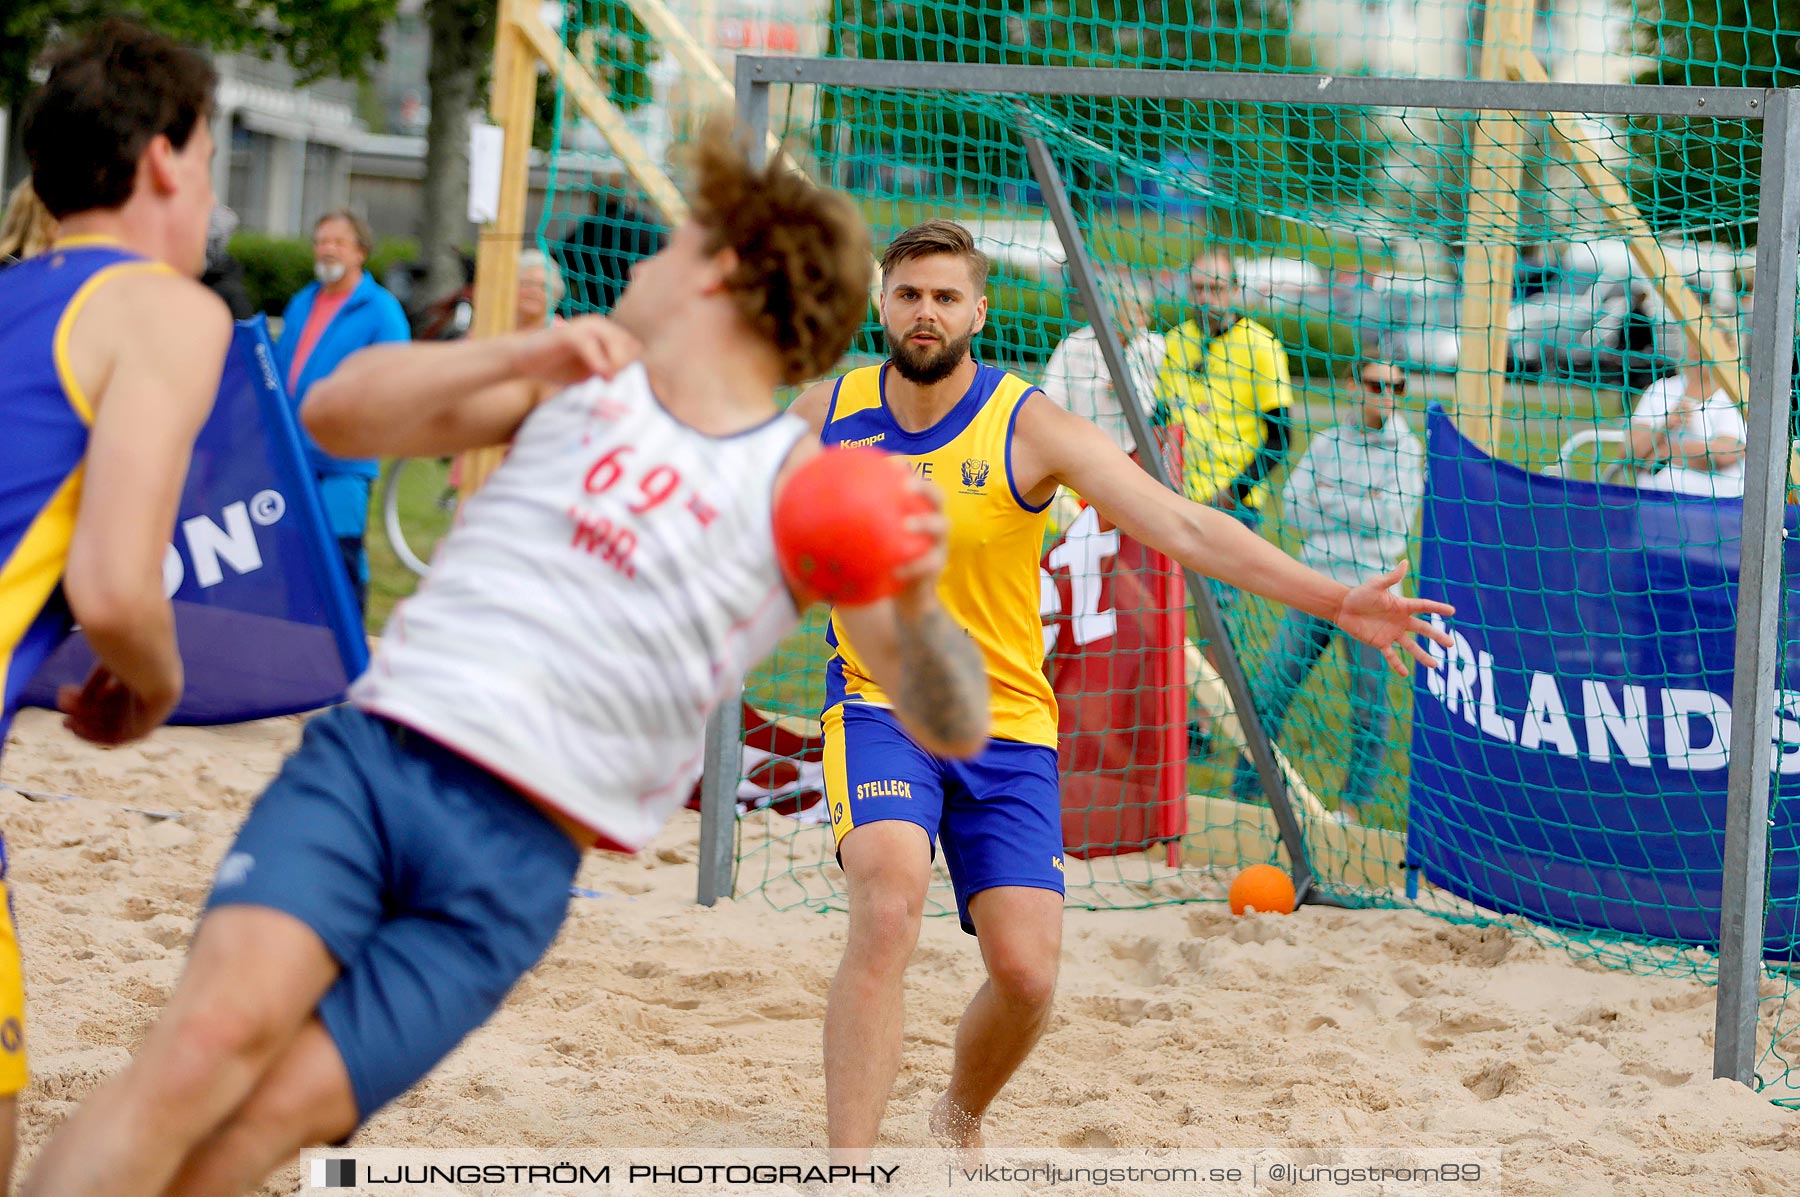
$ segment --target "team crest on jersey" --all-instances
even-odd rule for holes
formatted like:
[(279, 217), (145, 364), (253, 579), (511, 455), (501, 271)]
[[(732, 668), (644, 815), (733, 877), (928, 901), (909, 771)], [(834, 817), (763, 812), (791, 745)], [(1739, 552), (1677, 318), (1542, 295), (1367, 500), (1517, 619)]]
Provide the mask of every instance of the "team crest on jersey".
[(974, 494), (982, 494), (990, 473), (990, 466), (988, 460), (971, 458), (961, 462), (961, 474), (963, 486), (963, 493)]

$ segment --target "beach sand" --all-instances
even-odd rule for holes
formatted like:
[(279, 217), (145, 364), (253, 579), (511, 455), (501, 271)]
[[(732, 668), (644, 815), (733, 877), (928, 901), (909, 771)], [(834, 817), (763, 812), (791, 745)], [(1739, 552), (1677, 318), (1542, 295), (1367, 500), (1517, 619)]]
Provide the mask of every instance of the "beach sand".
[[(1694, 980), (1624, 975), (1492, 927), (1465, 926), (1411, 912), (1304, 908), (1295, 915), (1235, 918), (1218, 902), (1124, 912), (1069, 912), (1057, 1009), (1043, 1042), (989, 1115), (989, 1143), (1025, 1147), (1462, 1147), (1499, 1153), (1505, 1194), (1570, 1196), (1800, 1193), (1800, 1117), (1731, 1082), (1710, 1080), (1714, 992)], [(820, 1146), (824, 1136), (821, 1017), (846, 930), (844, 915), (777, 911), (757, 896), (706, 909), (693, 904), (698, 817), (686, 811), (639, 857), (591, 853), (577, 883), (604, 896), (577, 898), (560, 939), (499, 1012), (424, 1083), (371, 1121), (356, 1144), (509, 1147)], [(211, 876), (252, 800), (299, 736), (299, 718), (212, 729), (166, 729), (137, 747), (105, 751), (75, 741), (45, 712), (26, 712), (16, 723), (0, 772), (0, 812), (26, 965), (33, 1081), (20, 1106), (25, 1161), (93, 1085), (122, 1066), (174, 984)], [(908, 979), (906, 1052), (884, 1132), (892, 1146), (930, 1146), (926, 1118), (946, 1079), (957, 1018), (983, 976), (975, 941), (948, 919), (927, 919)], [(298, 1173), (290, 1167), (264, 1191), (294, 1193)], [(28, 800), (17, 789), (76, 797)]]

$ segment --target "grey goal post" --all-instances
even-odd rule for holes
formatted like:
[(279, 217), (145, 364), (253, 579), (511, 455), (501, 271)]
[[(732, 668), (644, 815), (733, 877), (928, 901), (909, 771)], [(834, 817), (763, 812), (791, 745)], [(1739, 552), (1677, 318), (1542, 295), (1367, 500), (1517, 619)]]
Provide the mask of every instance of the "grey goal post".
[[(736, 103), (749, 145), (764, 153), (770, 129), (771, 91), (775, 86), (835, 86), (867, 91), (954, 91), (1012, 97), (1076, 95), (1196, 101), (1619, 116), (1658, 116), (1757, 121), (1762, 125), (1755, 305), (1744, 399), (1749, 430), (1735, 649), (1717, 1020), (1714, 1072), (1749, 1085), (1753, 1078), (1764, 918), (1776, 670), (1781, 654), (1777, 628), (1783, 581), (1781, 549), (1788, 454), (1800, 225), (1800, 90), (1544, 82), (1528, 74), (1512, 79), (1425, 79), (907, 62), (741, 55), (736, 60)], [(738, 697), (732, 694), (708, 728), (698, 900), (707, 905), (731, 893), (735, 842), (735, 793), (741, 771), (738, 749)], [(1030, 162), (1067, 252), (1071, 275), (1094, 317), (1105, 360), (1139, 444), (1150, 444), (1143, 397), (1134, 395), (1117, 332), (1111, 323), (1054, 163), (1042, 141), (1023, 133)], [(1266, 737), (1253, 718), (1245, 720), (1248, 744), (1296, 870), (1297, 892), (1310, 880), (1291, 805)], [(1189, 582), (1202, 630), (1229, 649), (1209, 588)], [(1240, 714), (1253, 711), (1241, 668), (1227, 651), (1220, 670)]]

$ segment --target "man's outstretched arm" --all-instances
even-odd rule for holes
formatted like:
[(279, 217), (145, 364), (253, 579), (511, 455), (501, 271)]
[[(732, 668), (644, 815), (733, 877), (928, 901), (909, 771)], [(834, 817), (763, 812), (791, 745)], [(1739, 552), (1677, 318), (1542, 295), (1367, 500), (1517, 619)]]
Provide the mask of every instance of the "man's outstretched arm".
[(1450, 638), (1421, 619), (1426, 614), (1453, 615), (1448, 604), (1402, 596), (1391, 591), (1405, 573), (1405, 564), (1352, 590), (1304, 565), (1227, 514), (1189, 501), (1158, 483), (1116, 448), (1098, 427), (1060, 409), (1042, 396), (1030, 397), (1019, 417), (1015, 432), (1014, 459), (1022, 482), (1052, 480), (1072, 488), (1128, 535), (1197, 572), (1332, 621), (1358, 639), (1379, 649), (1398, 674), (1407, 671), (1397, 648), (1428, 665), (1432, 659), (1416, 639), (1419, 634), (1444, 644)]

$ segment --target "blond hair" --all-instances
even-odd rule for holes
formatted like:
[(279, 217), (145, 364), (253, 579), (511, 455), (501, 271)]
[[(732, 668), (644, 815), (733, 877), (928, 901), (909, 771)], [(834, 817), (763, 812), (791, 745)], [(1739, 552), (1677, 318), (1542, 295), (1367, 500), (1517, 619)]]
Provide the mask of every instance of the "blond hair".
[(880, 263), (884, 278), (897, 264), (933, 256), (944, 255), (959, 257), (968, 265), (976, 294), (980, 295), (985, 289), (990, 271), (990, 261), (977, 247), (973, 234), (964, 225), (948, 219), (936, 218), (911, 227), (898, 235), (887, 246)]
[(0, 218), (0, 258), (26, 259), (45, 252), (56, 239), (59, 224), (38, 197), (27, 178), (18, 184), (10, 194), (4, 213)]

